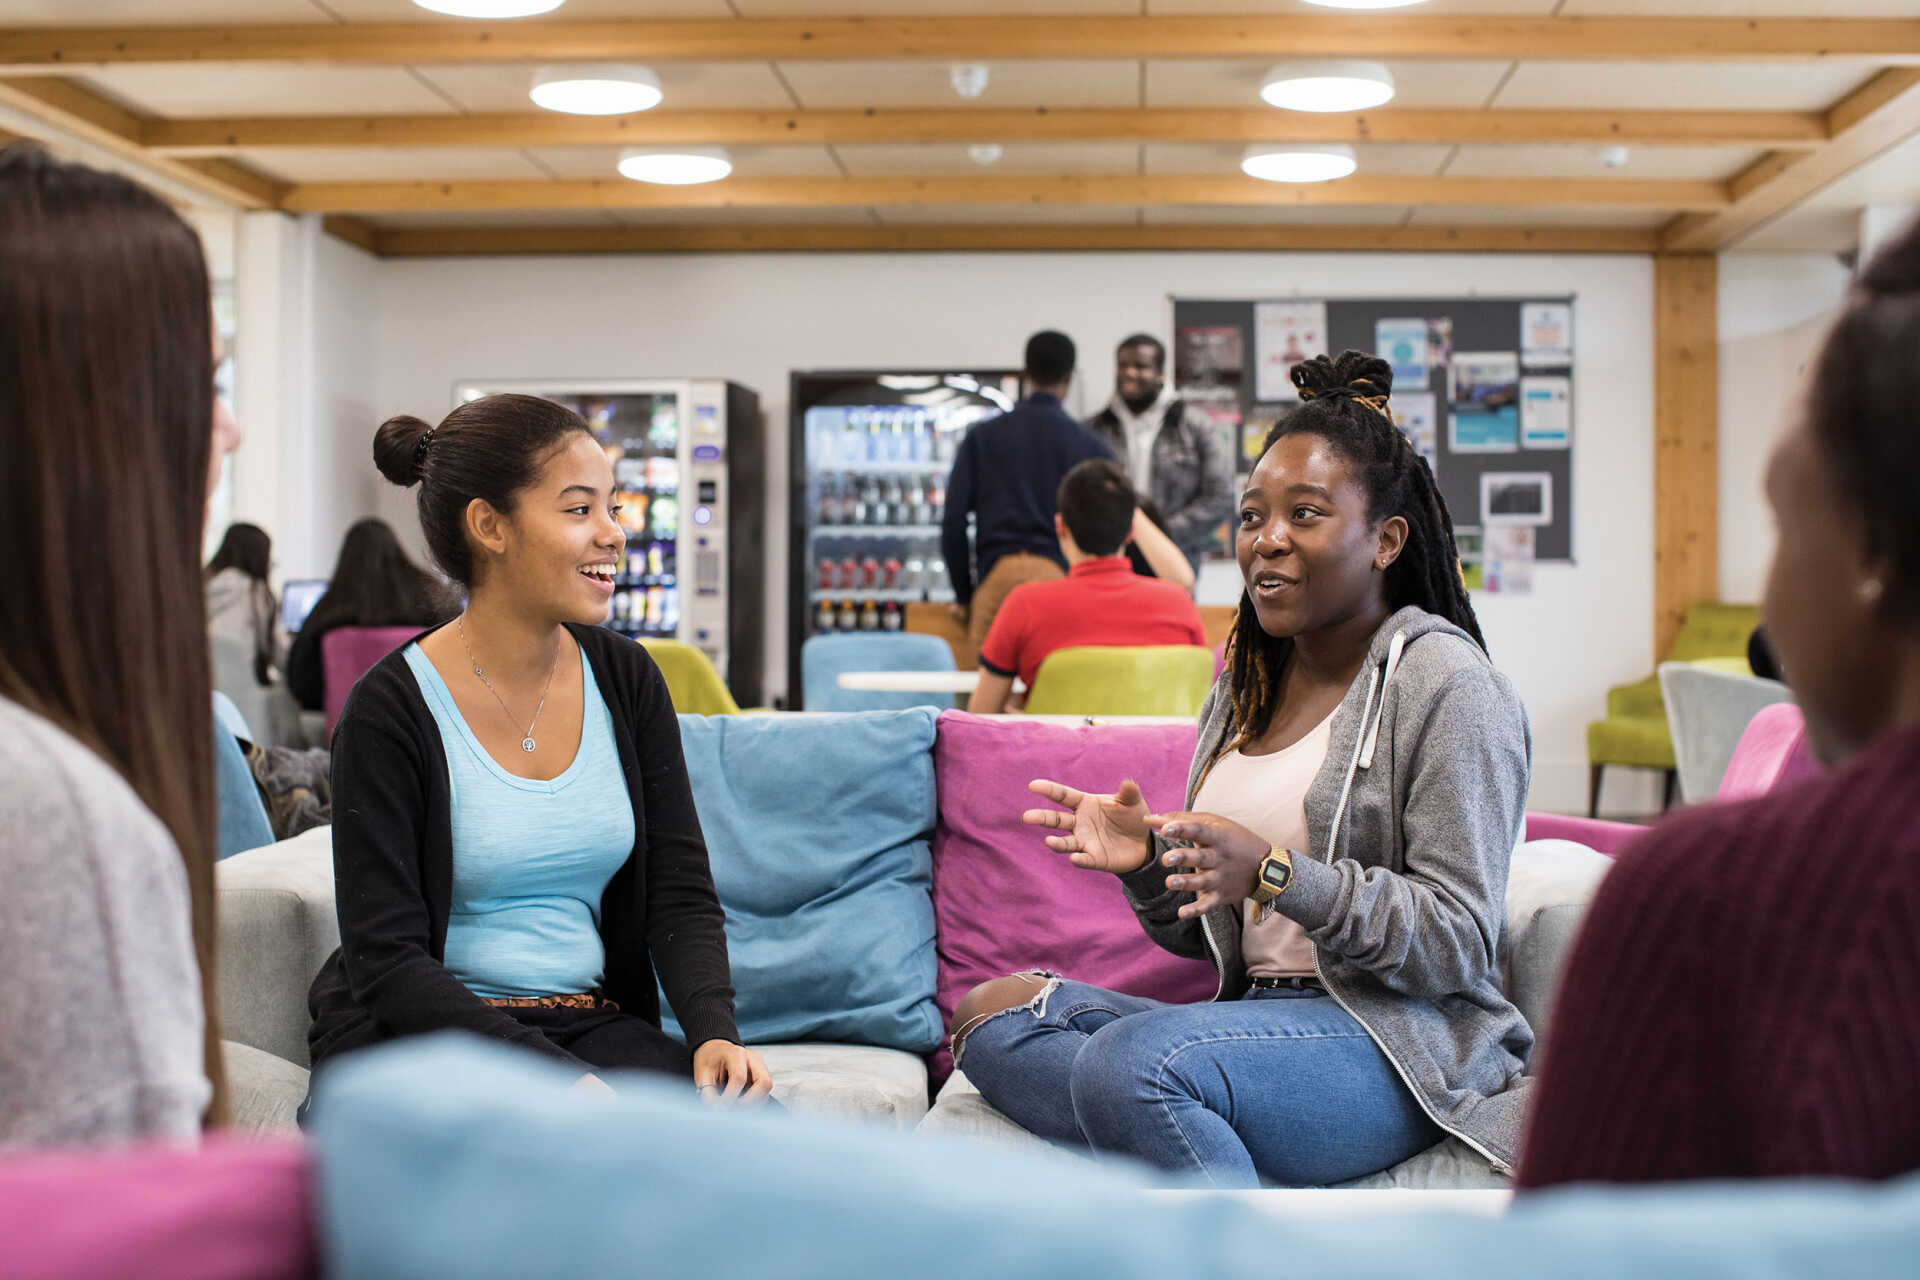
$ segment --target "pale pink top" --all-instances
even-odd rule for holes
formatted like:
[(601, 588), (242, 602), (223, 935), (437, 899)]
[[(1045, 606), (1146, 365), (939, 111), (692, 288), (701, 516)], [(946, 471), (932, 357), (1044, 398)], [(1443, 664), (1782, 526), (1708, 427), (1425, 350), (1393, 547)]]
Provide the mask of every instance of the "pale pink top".
[[(1218, 815), (1250, 829), (1267, 842), (1303, 854), (1310, 846), (1304, 801), (1328, 754), (1333, 718), (1331, 714), (1296, 743), (1276, 753), (1250, 757), (1237, 750), (1217, 760), (1194, 798), (1193, 811)], [(1267, 911), (1265, 921), (1255, 924), (1258, 907), (1250, 900), (1243, 903), (1242, 955), (1249, 978), (1279, 978), (1316, 975), (1313, 945), (1301, 927), (1276, 909)]]

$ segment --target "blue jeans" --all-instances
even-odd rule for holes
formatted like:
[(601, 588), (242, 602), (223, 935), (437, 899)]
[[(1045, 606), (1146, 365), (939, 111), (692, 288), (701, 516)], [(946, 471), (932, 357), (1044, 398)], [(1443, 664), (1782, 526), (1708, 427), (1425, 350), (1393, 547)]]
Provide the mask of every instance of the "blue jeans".
[(979, 1021), (965, 1036), (960, 1055), (966, 1076), (995, 1108), (1030, 1131), (1057, 1143), (1124, 1155), (1225, 1187), (1329, 1185), (1386, 1169), (1444, 1138), (1360, 1024), (1320, 989), (1254, 989), (1241, 1001), (1175, 1006), (1046, 975), (1049, 983), (1038, 998)]

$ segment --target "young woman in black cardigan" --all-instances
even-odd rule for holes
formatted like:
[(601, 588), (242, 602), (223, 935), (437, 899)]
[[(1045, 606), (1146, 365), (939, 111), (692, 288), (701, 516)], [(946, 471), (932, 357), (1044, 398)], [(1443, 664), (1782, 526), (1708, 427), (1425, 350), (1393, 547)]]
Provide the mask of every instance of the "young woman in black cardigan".
[[(428, 546), (439, 565), (471, 594), (466, 611), (380, 662), (350, 694), (332, 741), (335, 876), (342, 945), (314, 981), (310, 1049), (316, 1071), (337, 1054), (392, 1038), (458, 1028), (533, 1049), (579, 1069), (583, 1087), (604, 1088), (598, 1069), (637, 1068), (691, 1077), (705, 1097), (761, 1100), (772, 1088), (765, 1062), (739, 1044), (723, 925), (665, 681), (643, 647), (600, 628), (624, 547), (608, 458), (576, 414), (540, 398), (502, 394), (460, 405), (437, 428), (407, 416), (388, 420), (374, 439), (375, 462), (390, 481), (420, 488), (418, 507)], [(655, 973), (689, 1042), (661, 1030)]]

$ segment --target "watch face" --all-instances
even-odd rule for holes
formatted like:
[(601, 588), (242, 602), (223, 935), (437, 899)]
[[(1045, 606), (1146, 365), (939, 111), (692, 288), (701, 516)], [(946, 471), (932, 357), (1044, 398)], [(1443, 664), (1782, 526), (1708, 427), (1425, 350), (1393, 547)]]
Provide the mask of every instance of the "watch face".
[(1277, 892), (1285, 889), (1291, 878), (1291, 868), (1276, 860), (1269, 860), (1263, 864), (1261, 871), (1261, 880)]

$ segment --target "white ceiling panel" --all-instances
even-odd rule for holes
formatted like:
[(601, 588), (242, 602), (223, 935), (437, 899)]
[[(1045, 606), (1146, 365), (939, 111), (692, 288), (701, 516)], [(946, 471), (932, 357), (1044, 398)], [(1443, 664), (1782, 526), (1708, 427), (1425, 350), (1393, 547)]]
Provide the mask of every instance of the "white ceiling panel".
[[(575, 20), (621, 18), (723, 18), (731, 16), (726, 0), (566, 0), (560, 9), (532, 20)], [(317, 0), (317, 4), (349, 21), (412, 22), (437, 20), (455, 22), (472, 20), (448, 17), (420, 8), (409, 0)]]
[(1914, 0), (1567, 0), (1559, 15), (1563, 16), (1633, 15), (1667, 17), (1782, 18), (1801, 17), (1837, 18), (1856, 17), (1915, 17), (1916, 8)]
[(1725, 180), (1737, 175), (1765, 153), (1760, 149), (1733, 147), (1642, 147), (1630, 149), (1627, 164), (1611, 169), (1603, 162), (1601, 146), (1462, 146), (1444, 172), (1451, 177), (1553, 177), (1609, 179), (1674, 179)]
[(813, 209), (765, 208), (671, 209), (610, 209), (605, 211), (623, 225), (860, 225), (873, 225), (872, 213), (863, 207)]
[[(1159, 175), (1182, 174), (1237, 176), (1245, 147), (1238, 144), (1156, 144), (1146, 145), (1146, 173)], [(1441, 145), (1360, 144), (1353, 147), (1361, 176), (1430, 176), (1438, 174), (1453, 148)]]
[[(744, 178), (806, 177), (837, 178), (842, 174), (826, 147), (742, 147), (726, 147), (737, 176)], [(530, 153), (542, 165), (551, 169), (556, 176), (569, 179), (618, 178), (617, 166), (621, 148), (580, 147), (576, 148), (534, 148)]]
[(1138, 172), (1139, 147), (1134, 144), (1005, 143), (1001, 158), (991, 166), (974, 163), (964, 144), (894, 145), (839, 145), (835, 150), (853, 176), (879, 176), (897, 174), (951, 174), (986, 177), (1026, 173), (1113, 173), (1132, 174)]
[(1519, 65), (1493, 105), (1504, 108), (1542, 108), (1690, 110), (1824, 110), (1873, 76), (1875, 69), (1854, 63), (1790, 62), (1786, 63), (1570, 62), (1527, 62)]
[(813, 16), (828, 13), (840, 16), (886, 15), (891, 16), (922, 16), (1001, 15), (1017, 10), (1022, 15), (1059, 14), (1063, 15), (1132, 14), (1140, 13), (1140, 0), (937, 0), (838, 0), (733, 0), (733, 4), (743, 18)]
[(780, 70), (806, 108), (918, 107), (1028, 107), (1125, 107), (1139, 105), (1139, 64), (1132, 62), (992, 62), (988, 87), (979, 98), (966, 101), (953, 92), (948, 63), (936, 61), (791, 63), (780, 63)]
[(171, 117), (335, 114), (358, 113), (451, 113), (447, 102), (401, 67), (312, 67), (271, 64), (188, 65), (128, 65), (88, 68), (81, 77), (84, 82), (131, 109), (147, 114)]
[(1809, 206), (1829, 209), (1842, 208), (1857, 210), (1868, 205), (1881, 204), (1920, 206), (1920, 135), (1915, 135), (1904, 143), (1890, 149), (1837, 182), (1810, 200)]
[(1779, 218), (1749, 236), (1725, 252), (1738, 253), (1838, 253), (1857, 249), (1859, 242), (1859, 214), (1854, 210), (1803, 207)]
[(42, 26), (163, 25), (312, 23), (328, 20), (309, 0), (3, 0), (0, 4), (0, 25), (25, 27)]
[(1410, 225), (1539, 226), (1567, 227), (1650, 228), (1662, 226), (1675, 216), (1669, 211), (1577, 206), (1546, 207), (1475, 207), (1424, 205), (1414, 210)]
[(588, 209), (557, 211), (458, 211), (391, 213), (364, 216), (363, 220), (378, 227), (391, 228), (449, 227), (467, 228), (572, 227), (609, 227), (617, 224), (606, 210)]
[[(1262, 107), (1259, 91), (1266, 74), (1280, 59), (1256, 61), (1244, 60), (1148, 61), (1145, 81), (1148, 107)], [(1395, 107), (1438, 108), (1474, 108), (1483, 105), (1511, 64), (1505, 61), (1472, 61), (1454, 62), (1386, 62), (1396, 81)]]
[[(793, 102), (768, 63), (699, 64), (662, 63), (652, 68), (661, 80), (664, 108), (680, 110), (739, 109), (788, 110)], [(528, 92), (538, 67), (533, 64), (459, 65), (420, 66), (418, 73), (465, 111), (476, 113), (537, 112)]]
[(882, 223), (888, 225), (995, 224), (1034, 224), (1057, 225), (1100, 224), (1134, 224), (1138, 213), (1133, 207), (1114, 206), (1041, 205), (969, 205), (965, 206), (915, 206), (883, 207), (878, 210)]
[(330, 182), (449, 180), (543, 179), (549, 176), (518, 149), (450, 148), (245, 148), (234, 153), (233, 159), (285, 182)]
[(1398, 224), (1408, 212), (1405, 206), (1341, 205), (1301, 206), (1283, 205), (1240, 207), (1167, 205), (1147, 207), (1143, 212), (1148, 223), (1173, 224), (1261, 224), (1280, 223), (1302, 225), (1358, 225), (1377, 226)]
[[(1154, 15), (1251, 13), (1272, 14), (1297, 13), (1327, 14), (1336, 11), (1300, 0), (1141, 0), (1147, 12)], [(1422, 14), (1486, 14), (1544, 16), (1552, 13), (1558, 0), (1428, 0), (1410, 11)]]

